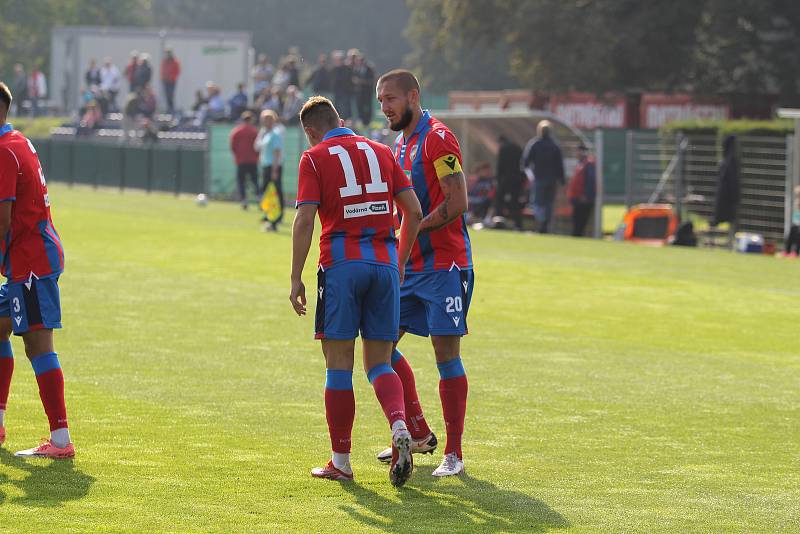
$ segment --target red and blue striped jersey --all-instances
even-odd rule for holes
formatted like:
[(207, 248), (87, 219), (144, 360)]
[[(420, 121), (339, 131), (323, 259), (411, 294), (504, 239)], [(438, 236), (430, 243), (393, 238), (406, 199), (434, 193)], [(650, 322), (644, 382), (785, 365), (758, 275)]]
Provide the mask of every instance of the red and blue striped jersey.
[(320, 239), (320, 265), (324, 269), (346, 261), (357, 261), (397, 266), (397, 242), (394, 223), (394, 197), (401, 192), (413, 188), (388, 147), (355, 134), (347, 128), (336, 128), (325, 135), (322, 142), (303, 153), (299, 166), (297, 206), (304, 204), (317, 204), (322, 228)]
[(3, 275), (11, 282), (25, 281), (33, 276), (40, 278), (58, 276), (64, 271), (64, 250), (59, 236), (52, 222), (46, 181), (35, 149), (31, 142), (8, 124), (0, 127), (0, 202), (13, 202), (11, 214), (11, 226), (9, 232), (0, 242), (0, 265)]
[[(434, 211), (445, 199), (439, 180), (447, 175), (462, 172), (461, 163), (462, 159), (459, 144), (453, 133), (443, 124), (425, 111), (411, 136), (407, 140), (402, 133), (395, 142), (395, 156), (406, 174), (409, 175), (425, 216)], [(454, 265), (461, 269), (472, 269), (471, 245), (466, 224), (466, 215), (462, 215), (447, 225), (430, 233), (420, 234), (413, 247), (406, 271), (410, 273), (429, 272), (452, 269)]]

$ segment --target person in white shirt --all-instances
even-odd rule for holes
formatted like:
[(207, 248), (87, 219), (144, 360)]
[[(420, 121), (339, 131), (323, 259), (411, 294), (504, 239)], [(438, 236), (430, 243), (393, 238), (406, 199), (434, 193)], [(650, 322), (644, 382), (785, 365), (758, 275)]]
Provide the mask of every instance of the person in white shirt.
[(100, 70), (100, 89), (105, 93), (109, 106), (109, 110), (114, 112), (118, 111), (117, 103), (116, 99), (121, 87), (121, 74), (119, 69), (112, 62), (111, 57), (106, 57), (103, 65)]

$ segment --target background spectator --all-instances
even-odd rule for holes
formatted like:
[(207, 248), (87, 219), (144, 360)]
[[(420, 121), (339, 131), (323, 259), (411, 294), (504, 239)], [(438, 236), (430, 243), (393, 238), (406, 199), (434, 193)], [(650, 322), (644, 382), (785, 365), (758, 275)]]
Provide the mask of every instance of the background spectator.
[(740, 196), (740, 187), (739, 166), (737, 154), (737, 138), (733, 135), (728, 135), (723, 142), (723, 159), (720, 163), (714, 209), (714, 215), (710, 225), (715, 226), (724, 222), (730, 222), (732, 234), (735, 230)]
[(262, 192), (259, 185), (258, 172), (259, 152), (254, 148), (259, 131), (254, 124), (255, 118), (252, 112), (246, 111), (241, 114), (242, 122), (231, 131), (230, 138), (230, 147), (237, 169), (237, 183), (241, 206), (245, 211), (248, 207), (247, 190), (247, 181), (249, 177), (253, 187), (257, 202)]
[(125, 76), (129, 84), (129, 93), (134, 93), (137, 91), (136, 82), (136, 69), (138, 64), (139, 58), (139, 52), (134, 49), (131, 53), (129, 61), (125, 68)]
[(277, 87), (273, 87), (269, 90), (265, 90), (266, 96), (261, 100), (260, 111), (270, 110), (279, 115), (282, 108), (279, 89)]
[(175, 58), (172, 49), (165, 49), (165, 56), (161, 63), (160, 70), (160, 77), (164, 90), (167, 107), (167, 112), (171, 114), (174, 113), (174, 97), (176, 84), (181, 71), (180, 62)]
[(475, 171), (477, 176), (469, 188), (468, 195), (468, 203), (470, 214), (474, 219), (481, 220), (487, 217), (495, 192), (495, 181), (492, 175), (492, 169), (490, 164), (486, 162), (481, 162), (477, 166)]
[(254, 94), (260, 94), (263, 90), (271, 88), (271, 84), (274, 74), (274, 68), (270, 62), (268, 56), (265, 54), (259, 54), (258, 61), (251, 71), (252, 75)]
[(353, 81), (357, 111), (359, 119), (365, 128), (372, 122), (373, 106), (373, 102), (375, 98), (375, 82), (376, 82), (374, 69), (366, 60), (362, 54), (356, 53), (353, 57)]
[(286, 95), (281, 116), (285, 125), (295, 126), (299, 124), (299, 113), (305, 101), (305, 100), (297, 87), (291, 84), (287, 89)]
[(14, 67), (13, 95), (14, 99), (12, 103), (15, 105), (15, 112), (17, 116), (22, 115), (23, 103), (28, 100), (28, 79), (24, 69), (23, 65), (18, 63)]
[(155, 121), (150, 118), (144, 118), (142, 121), (142, 132), (143, 130), (142, 141), (145, 143), (155, 143), (159, 141), (158, 135), (159, 131), (158, 126)]
[(31, 105), (31, 115), (35, 117), (39, 115), (39, 102), (47, 97), (47, 84), (45, 75), (41, 71), (39, 65), (35, 66), (28, 79), (28, 85), (27, 92)]
[(144, 85), (139, 94), (139, 111), (145, 118), (152, 118), (156, 112), (157, 106), (157, 102), (156, 97), (151, 85), (148, 83)]
[(784, 256), (797, 257), (800, 253), (800, 186), (796, 186), (794, 189), (793, 208), (792, 213), (790, 230), (786, 238), (785, 243)]
[(495, 215), (511, 218), (516, 229), (522, 230), (521, 204), (520, 199), (524, 190), (525, 176), (520, 169), (520, 163), (522, 155), (522, 148), (501, 134), (499, 138), (499, 145), (496, 170), (497, 188), (495, 199)]
[(287, 61), (286, 65), (286, 69), (288, 74), (288, 84), (289, 86), (293, 85), (298, 88), (301, 87), (300, 80), (300, 76), (299, 69), (297, 66), (296, 59), (292, 55)]
[(290, 83), (291, 74), (287, 63), (284, 63), (278, 70), (275, 74), (272, 81), (272, 90), (276, 90), (280, 94), (284, 93)]
[(95, 59), (91, 59), (88, 67), (84, 77), (85, 81), (87, 87), (92, 88), (90, 87), (94, 86), (100, 87), (101, 83), (100, 69), (97, 67)]
[(558, 184), (564, 185), (565, 181), (562, 152), (552, 136), (550, 121), (541, 121), (537, 126), (537, 136), (530, 140), (525, 149), (521, 163), (522, 168), (533, 182), (533, 197), (534, 213), (541, 233), (548, 233), (553, 214), (555, 200)]
[(142, 53), (137, 61), (134, 73), (135, 90), (140, 90), (152, 81), (152, 69), (150, 62), (149, 55)]
[(225, 103), (222, 97), (220, 88), (213, 82), (207, 82), (208, 108), (208, 118), (214, 120), (224, 119), (225, 114)]
[(100, 125), (103, 119), (103, 115), (96, 101), (93, 100), (88, 103), (80, 121), (79, 125), (76, 131), (76, 136), (86, 136), (92, 134)]
[(329, 93), (331, 89), (330, 70), (328, 66), (327, 58), (327, 54), (320, 54), (318, 58), (318, 64), (312, 72), (307, 82), (307, 86), (309, 86), (314, 95), (323, 95)]
[(331, 72), (332, 86), (334, 101), (334, 105), (338, 111), (340, 116), (344, 120), (349, 120), (352, 115), (351, 101), (353, 96), (353, 75), (352, 68), (345, 63), (344, 52), (335, 50), (332, 54), (334, 65)]
[(237, 118), (242, 117), (248, 106), (248, 97), (242, 82), (237, 85), (237, 92), (229, 99), (228, 104), (230, 111), (229, 116), (231, 121), (235, 121)]
[[(270, 182), (274, 183), (278, 194), (280, 205), (284, 205), (282, 189), (282, 174), (283, 136), (278, 124), (278, 115), (272, 110), (264, 110), (261, 114), (261, 127), (253, 147), (260, 153), (260, 162), (262, 169), (262, 187), (265, 191)], [(270, 230), (277, 231), (278, 224), (282, 221), (283, 210), (276, 221), (270, 221)]]
[(206, 107), (208, 103), (208, 98), (204, 94), (202, 90), (198, 89), (195, 93), (195, 100), (191, 107), (191, 109), (194, 113), (198, 113)]
[(117, 101), (117, 96), (121, 88), (121, 74), (118, 68), (112, 62), (111, 57), (105, 57), (104, 64), (100, 69), (100, 88), (105, 94), (108, 102), (109, 110), (115, 112), (118, 110)]
[(573, 225), (572, 236), (579, 237), (584, 236), (586, 225), (593, 210), (596, 196), (597, 185), (596, 180), (596, 168), (594, 158), (589, 155), (587, 148), (582, 142), (578, 148), (578, 163), (567, 189), (567, 197), (572, 206), (572, 219)]

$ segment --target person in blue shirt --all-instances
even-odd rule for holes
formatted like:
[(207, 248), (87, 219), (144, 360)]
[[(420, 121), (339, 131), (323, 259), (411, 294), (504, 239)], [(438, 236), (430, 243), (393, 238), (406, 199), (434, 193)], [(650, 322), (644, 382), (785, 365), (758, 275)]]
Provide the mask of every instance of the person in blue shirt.
[[(282, 160), (284, 147), (282, 131), (277, 113), (272, 110), (263, 110), (260, 116), (261, 126), (253, 147), (260, 155), (260, 163), (262, 170), (262, 192), (266, 190), (270, 182), (274, 183), (276, 188), (281, 207), (284, 206), (282, 187)], [(272, 231), (277, 231), (277, 227), (282, 220), (283, 214), (282, 209), (280, 216), (274, 221), (270, 221)]]
[(237, 86), (237, 92), (229, 99), (228, 103), (230, 111), (229, 117), (233, 121), (237, 120), (248, 107), (248, 96), (244, 89), (244, 84), (240, 83)]

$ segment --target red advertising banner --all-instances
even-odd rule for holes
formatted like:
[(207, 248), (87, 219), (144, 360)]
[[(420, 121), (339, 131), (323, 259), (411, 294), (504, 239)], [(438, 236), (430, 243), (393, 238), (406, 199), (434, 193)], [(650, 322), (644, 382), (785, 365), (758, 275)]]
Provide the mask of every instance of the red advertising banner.
[(550, 111), (560, 119), (573, 126), (584, 129), (605, 128), (623, 128), (627, 126), (626, 100), (624, 96), (613, 94), (599, 96), (589, 93), (572, 93), (552, 96), (550, 100)]
[(725, 120), (731, 117), (730, 105), (721, 101), (705, 100), (700, 100), (690, 95), (684, 94), (671, 95), (661, 94), (643, 94), (641, 100), (640, 107), (641, 127), (656, 129), (671, 121), (680, 120)]

